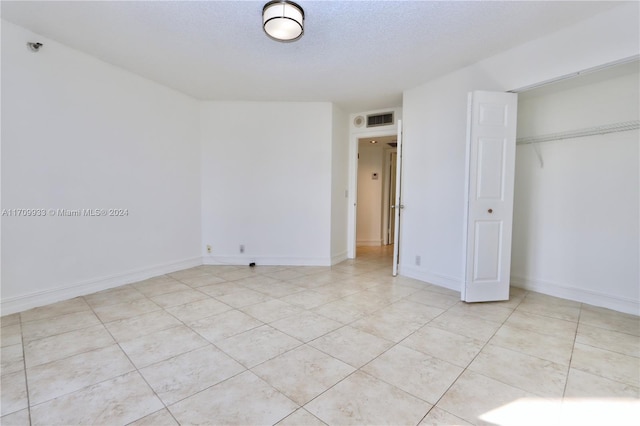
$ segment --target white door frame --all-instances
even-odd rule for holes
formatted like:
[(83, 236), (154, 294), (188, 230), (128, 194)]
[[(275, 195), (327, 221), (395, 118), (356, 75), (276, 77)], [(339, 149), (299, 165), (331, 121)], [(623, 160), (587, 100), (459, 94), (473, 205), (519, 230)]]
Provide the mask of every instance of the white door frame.
[(382, 235), (383, 245), (388, 245), (393, 242), (390, 236), (391, 211), (391, 207), (394, 203), (394, 201), (390, 199), (392, 191), (391, 184), (392, 182), (391, 169), (393, 153), (397, 153), (397, 148), (388, 147), (383, 149), (384, 155), (384, 170), (383, 175), (384, 181), (382, 201)]
[(396, 188), (394, 214), (394, 246), (393, 255), (392, 274), (394, 277), (398, 275), (399, 266), (401, 219), (402, 208), (404, 208), (402, 194), (403, 146), (403, 132), (402, 121), (398, 119), (397, 130), (397, 148), (396, 171)]
[(395, 123), (392, 129), (375, 129), (350, 134), (349, 149), (349, 172), (348, 223), (347, 229), (348, 235), (347, 246), (347, 257), (353, 260), (356, 256), (357, 206), (357, 192), (358, 184), (357, 180), (358, 172), (358, 140), (364, 138), (377, 138), (393, 136), (397, 136), (397, 127)]

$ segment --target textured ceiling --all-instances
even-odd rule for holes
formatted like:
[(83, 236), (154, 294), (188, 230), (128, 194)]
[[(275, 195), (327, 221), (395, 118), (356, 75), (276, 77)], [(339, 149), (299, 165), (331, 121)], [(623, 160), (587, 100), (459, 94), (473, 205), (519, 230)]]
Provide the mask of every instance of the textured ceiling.
[(265, 2), (245, 1), (83, 1), (61, 2), (2, 1), (2, 18), (69, 46), (199, 99), (228, 100), (333, 101), (351, 112), (401, 105), (402, 91), (458, 68), (544, 35), (617, 6), (616, 2), (543, 2), (341, 1), (298, 1), (306, 15), (304, 36), (295, 43), (278, 43), (268, 38), (261, 29), (261, 10)]

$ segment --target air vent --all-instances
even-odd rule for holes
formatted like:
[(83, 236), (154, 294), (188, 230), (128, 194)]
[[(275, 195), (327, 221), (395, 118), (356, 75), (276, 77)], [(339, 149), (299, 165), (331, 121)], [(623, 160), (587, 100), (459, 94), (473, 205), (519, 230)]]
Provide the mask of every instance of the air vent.
[(389, 125), (393, 124), (393, 112), (387, 112), (389, 113), (384, 113), (372, 115), (367, 115), (367, 127), (372, 127)]

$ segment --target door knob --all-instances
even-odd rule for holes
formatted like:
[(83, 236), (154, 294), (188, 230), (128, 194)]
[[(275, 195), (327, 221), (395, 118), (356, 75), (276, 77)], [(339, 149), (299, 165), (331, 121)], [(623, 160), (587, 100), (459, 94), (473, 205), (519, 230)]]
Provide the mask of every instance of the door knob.
[(493, 209), (489, 208), (491, 209), (488, 209), (488, 213), (490, 214), (493, 213)]

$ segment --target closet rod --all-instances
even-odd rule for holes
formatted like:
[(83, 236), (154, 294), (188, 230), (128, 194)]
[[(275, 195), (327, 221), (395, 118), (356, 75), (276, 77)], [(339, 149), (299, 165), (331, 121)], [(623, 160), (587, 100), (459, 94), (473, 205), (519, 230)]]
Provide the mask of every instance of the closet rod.
[(529, 144), (574, 138), (605, 134), (626, 131), (635, 130), (640, 128), (640, 120), (634, 120), (587, 128), (561, 132), (537, 136), (517, 138), (516, 143), (519, 145)]

